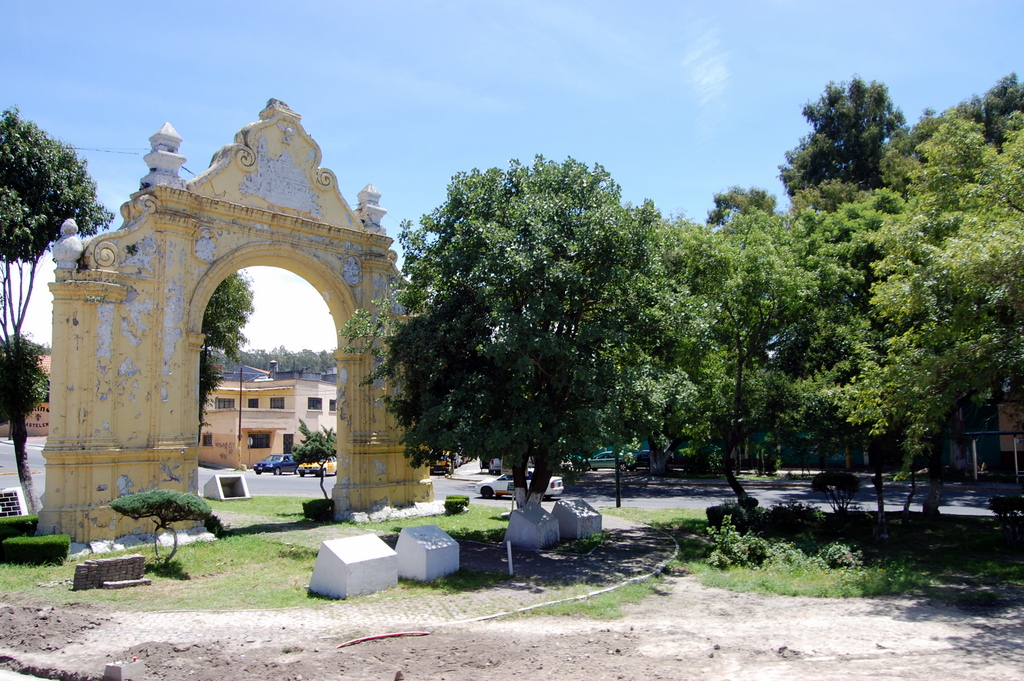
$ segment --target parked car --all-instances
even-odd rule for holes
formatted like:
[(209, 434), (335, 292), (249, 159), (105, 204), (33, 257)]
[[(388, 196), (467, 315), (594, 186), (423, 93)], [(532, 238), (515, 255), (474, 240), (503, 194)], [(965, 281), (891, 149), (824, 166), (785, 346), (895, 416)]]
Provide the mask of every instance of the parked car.
[(633, 453), (635, 460), (635, 468), (643, 468), (650, 469), (651, 461), (651, 450), (638, 450)]
[[(503, 474), (503, 475), (477, 483), (475, 492), (484, 498), (490, 498), (513, 495), (513, 474)], [(549, 482), (548, 487), (544, 495), (545, 499), (550, 497), (561, 496), (564, 490), (563, 478), (556, 476), (552, 476)], [(533, 470), (528, 470), (527, 479), (532, 479)]]
[(258, 476), (264, 472), (269, 472), (275, 475), (279, 475), (285, 472), (294, 473), (300, 465), (293, 459), (291, 454), (273, 454), (258, 462), (254, 466), (254, 471)]
[[(301, 478), (308, 474), (317, 477), (321, 476), (321, 466), (319, 462), (302, 463), (298, 467), (298, 473)], [(325, 475), (336, 475), (337, 469), (336, 457), (329, 457), (324, 465), (323, 470)]]
[[(588, 462), (589, 470), (608, 469), (614, 469), (616, 466), (616, 457), (613, 451), (603, 451), (590, 458)], [(631, 454), (628, 453), (619, 455), (618, 466), (620, 470), (635, 470), (637, 466), (636, 458)]]
[(450, 461), (446, 459), (440, 459), (433, 461), (430, 470), (430, 475), (447, 475), (451, 473), (452, 469), (452, 465)]
[(502, 467), (502, 463), (500, 458), (495, 457), (491, 459), (488, 467), (489, 473), (493, 475), (497, 475), (501, 474)]

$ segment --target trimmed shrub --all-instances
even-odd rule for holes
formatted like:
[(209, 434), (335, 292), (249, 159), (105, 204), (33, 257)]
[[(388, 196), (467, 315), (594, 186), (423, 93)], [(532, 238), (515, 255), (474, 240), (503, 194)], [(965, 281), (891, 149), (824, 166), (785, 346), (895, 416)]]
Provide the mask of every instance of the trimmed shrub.
[(0, 525), (0, 562), (5, 562), (5, 555), (2, 546), (2, 542), (8, 538), (25, 536), (24, 534), (13, 527), (6, 525)]
[(846, 513), (854, 497), (859, 490), (860, 482), (855, 475), (846, 471), (823, 471), (815, 476), (812, 480), (812, 490), (824, 494), (834, 513)]
[(470, 502), (469, 497), (464, 495), (447, 495), (444, 502), (444, 507), (447, 515), (455, 515), (464, 512), (467, 508)]
[(212, 509), (205, 500), (195, 495), (169, 490), (159, 489), (125, 496), (111, 501), (110, 508), (120, 514), (136, 520), (144, 518), (151, 518), (156, 526), (154, 537), (155, 556), (159, 558), (158, 539), (161, 530), (171, 531), (173, 536), (173, 549), (164, 561), (169, 563), (178, 549), (177, 533), (173, 531), (172, 523), (187, 521), (205, 521), (212, 513)]
[(59, 534), (55, 535), (10, 537), (2, 542), (4, 555), (7, 563), (33, 565), (60, 564), (67, 558), (70, 547), (70, 535)]
[(796, 532), (818, 525), (824, 518), (825, 514), (816, 507), (796, 501), (792, 501), (773, 505), (768, 511), (767, 521), (770, 527), (786, 532)]
[(333, 520), (333, 512), (334, 504), (333, 499), (314, 499), (303, 502), (303, 513), (304, 517), (310, 520), (318, 522), (325, 522)]
[(709, 526), (713, 528), (721, 527), (726, 516), (731, 517), (732, 526), (741, 534), (762, 534), (765, 528), (767, 519), (767, 511), (758, 507), (759, 502), (755, 497), (747, 496), (738, 502), (731, 502), (706, 508), (706, 514)]
[(1012, 545), (1018, 545), (1024, 543), (1024, 495), (1009, 495), (1005, 496), (992, 496), (989, 501), (989, 508), (998, 518), (1007, 542)]
[(31, 515), (0, 517), (0, 528), (7, 527), (11, 527), (15, 529), (22, 535), (34, 535), (37, 529), (38, 515)]
[(219, 538), (223, 537), (226, 533), (227, 529), (219, 517), (212, 513), (204, 520), (204, 525), (205, 529), (216, 537)]

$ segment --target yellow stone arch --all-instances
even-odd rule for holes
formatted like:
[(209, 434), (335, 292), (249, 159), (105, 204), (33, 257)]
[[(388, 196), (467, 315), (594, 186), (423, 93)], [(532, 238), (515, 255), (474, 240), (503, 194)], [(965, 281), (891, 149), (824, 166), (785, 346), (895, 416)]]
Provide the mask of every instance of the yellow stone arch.
[[(386, 300), (398, 275), (391, 243), (380, 223), (379, 193), (368, 184), (355, 211), (340, 194), (334, 173), (320, 166), (321, 150), (300, 124), (301, 117), (279, 101), (271, 100), (257, 120), (236, 133), (234, 142), (216, 153), (208, 169), (186, 184), (176, 172), (185, 159), (178, 152), (179, 136), (168, 124), (153, 136), (143, 188), (120, 208), (124, 221), (119, 230), (89, 238), (75, 252), (78, 260), (58, 262), (56, 281), (50, 285), (54, 300), (50, 435), (44, 453), (47, 461), (46, 490), (39, 525), (43, 531), (65, 533), (81, 543), (149, 529), (114, 514), (107, 504), (116, 497), (154, 488), (198, 491), (198, 367), (203, 313), (214, 290), (227, 275), (247, 266), (262, 265), (284, 268), (305, 279), (323, 296), (337, 329), (360, 307), (376, 311), (374, 301)], [(412, 469), (404, 457), (395, 426), (383, 409), (383, 384), (362, 385), (374, 361), (366, 354), (347, 354), (339, 349), (335, 354), (338, 364), (338, 475), (332, 492), (336, 514), (433, 499), (432, 487), (423, 469)]]

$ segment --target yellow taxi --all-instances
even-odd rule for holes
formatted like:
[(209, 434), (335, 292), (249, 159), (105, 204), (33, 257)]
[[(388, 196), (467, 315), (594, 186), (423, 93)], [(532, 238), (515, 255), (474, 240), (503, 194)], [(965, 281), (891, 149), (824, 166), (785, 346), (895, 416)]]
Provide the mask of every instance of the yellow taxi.
[[(301, 478), (308, 474), (319, 477), (321, 474), (321, 462), (311, 462), (309, 463), (303, 463), (299, 465), (297, 471)], [(323, 471), (325, 475), (336, 475), (337, 469), (336, 457), (329, 457), (323, 467)]]

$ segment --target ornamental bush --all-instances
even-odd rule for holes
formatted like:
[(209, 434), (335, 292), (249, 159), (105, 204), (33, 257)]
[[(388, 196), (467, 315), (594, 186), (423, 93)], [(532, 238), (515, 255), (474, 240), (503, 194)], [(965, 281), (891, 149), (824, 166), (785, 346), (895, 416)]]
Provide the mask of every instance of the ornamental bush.
[(767, 517), (767, 511), (758, 507), (759, 502), (755, 497), (746, 496), (738, 502), (731, 502), (706, 508), (706, 514), (709, 526), (715, 528), (721, 527), (726, 516), (731, 517), (731, 523), (740, 534), (762, 534), (765, 528)]
[(334, 504), (333, 499), (314, 499), (303, 502), (303, 513), (304, 517), (310, 520), (318, 522), (325, 522), (333, 520), (333, 510)]
[(1024, 543), (1024, 495), (1009, 495), (1005, 496), (992, 496), (989, 501), (989, 507), (998, 518), (1007, 542), (1012, 545), (1018, 545)]
[(772, 528), (785, 532), (797, 532), (818, 525), (824, 518), (825, 514), (816, 507), (797, 501), (791, 501), (773, 505), (768, 511), (768, 523)]
[(470, 502), (469, 497), (464, 495), (447, 495), (444, 502), (444, 507), (447, 515), (455, 515), (464, 512), (467, 508)]
[(178, 545), (177, 533), (172, 530), (171, 523), (189, 521), (204, 522), (212, 513), (212, 509), (206, 501), (194, 495), (176, 491), (159, 489), (121, 497), (112, 501), (109, 506), (116, 512), (133, 519), (151, 518), (156, 526), (154, 537), (155, 556), (159, 558), (158, 540), (161, 531), (171, 531), (173, 536), (173, 549), (164, 562), (169, 563), (177, 551)]
[(812, 490), (824, 494), (834, 513), (846, 513), (854, 497), (859, 490), (860, 482), (855, 475), (846, 471), (823, 471), (814, 477), (812, 481)]

